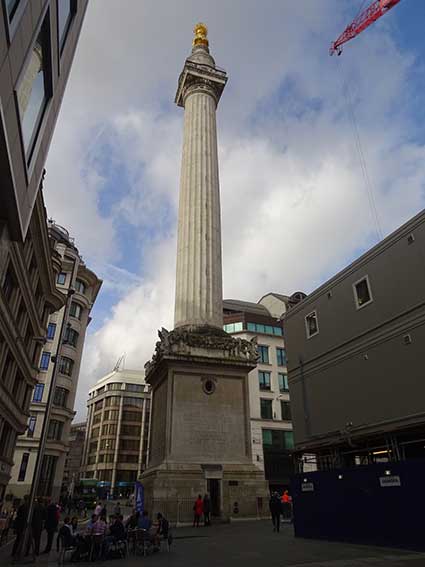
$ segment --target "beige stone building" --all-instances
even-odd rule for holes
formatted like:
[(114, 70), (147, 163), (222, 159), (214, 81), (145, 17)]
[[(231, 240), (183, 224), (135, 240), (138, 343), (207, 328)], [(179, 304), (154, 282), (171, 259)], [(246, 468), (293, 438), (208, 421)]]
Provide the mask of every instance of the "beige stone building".
[(10, 477), (16, 438), (26, 430), (31, 393), (36, 381), (38, 363), (49, 314), (62, 306), (63, 298), (56, 290), (54, 272), (60, 269), (60, 260), (50, 247), (44, 205), (41, 190), (45, 161), (68, 78), (88, 0), (68, 2), (53, 0), (9, 0), (0, 4), (0, 282), (0, 507)]
[(286, 352), (283, 331), (282, 316), (287, 308), (289, 297), (280, 294), (268, 293), (256, 303), (236, 300), (224, 300), (223, 305), (223, 314), (224, 330), (233, 336), (248, 340), (257, 339), (259, 356), (257, 367), (250, 372), (248, 377), (249, 385), (250, 431), (253, 462), (259, 469), (263, 471), (271, 489), (282, 489), (288, 487), (290, 475), (294, 472), (292, 453), (293, 443), (292, 421), (286, 362)]
[(71, 424), (69, 440), (69, 447), (65, 462), (63, 480), (63, 484), (69, 494), (72, 494), (75, 486), (78, 482), (81, 476), (81, 469), (86, 431), (87, 422), (80, 422)]
[(108, 493), (121, 497), (133, 493), (134, 483), (146, 467), (148, 455), (150, 415), (150, 387), (145, 382), (143, 371), (116, 369), (99, 380), (89, 392), (86, 436), (82, 464), (82, 477), (98, 479), (98, 487), (104, 495)]
[[(70, 426), (75, 413), (74, 405), (87, 326), (91, 322), (90, 313), (101, 286), (101, 281), (84, 263), (73, 240), (65, 229), (50, 220), (49, 232), (52, 245), (60, 259), (62, 267), (56, 278), (56, 288), (60, 295), (65, 297), (71, 287), (74, 291), (67, 321), (65, 321), (63, 341), (58, 360), (58, 372), (55, 389), (53, 393), (53, 404), (48, 428), (46, 452), (44, 458), (38, 494), (58, 498), (61, 491), (65, 460), (69, 448)], [(65, 311), (64, 307), (59, 311), (50, 315), (48, 319), (46, 342), (41, 349), (37, 382), (33, 392), (30, 408), (30, 415), (26, 433), (18, 438), (14, 458), (14, 465), (8, 491), (17, 497), (21, 497), (29, 492), (32, 480), (50, 387), (54, 369), (54, 359), (56, 355)]]

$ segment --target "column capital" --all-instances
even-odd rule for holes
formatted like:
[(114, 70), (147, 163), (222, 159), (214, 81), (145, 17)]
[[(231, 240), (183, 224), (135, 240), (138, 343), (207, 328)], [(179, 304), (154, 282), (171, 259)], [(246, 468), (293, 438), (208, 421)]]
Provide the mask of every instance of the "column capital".
[(227, 81), (227, 76), (226, 72), (208, 65), (201, 64), (191, 61), (189, 57), (185, 63), (183, 70), (179, 78), (178, 86), (175, 98), (175, 103), (179, 106), (184, 108), (186, 97), (195, 92), (206, 92), (213, 97), (217, 106)]

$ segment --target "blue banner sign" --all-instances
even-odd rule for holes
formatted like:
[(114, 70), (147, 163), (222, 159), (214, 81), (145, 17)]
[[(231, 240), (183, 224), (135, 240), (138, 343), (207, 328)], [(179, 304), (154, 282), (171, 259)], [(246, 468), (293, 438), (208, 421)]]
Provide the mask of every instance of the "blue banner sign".
[(135, 507), (136, 511), (142, 513), (144, 509), (144, 488), (143, 484), (136, 480), (135, 485)]

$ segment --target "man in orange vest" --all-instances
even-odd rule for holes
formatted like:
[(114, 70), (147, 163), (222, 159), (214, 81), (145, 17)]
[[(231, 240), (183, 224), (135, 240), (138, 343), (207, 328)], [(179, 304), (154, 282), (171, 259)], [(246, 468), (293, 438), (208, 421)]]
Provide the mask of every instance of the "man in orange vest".
[(285, 490), (281, 498), (283, 519), (292, 522), (292, 499), (288, 492), (288, 490)]

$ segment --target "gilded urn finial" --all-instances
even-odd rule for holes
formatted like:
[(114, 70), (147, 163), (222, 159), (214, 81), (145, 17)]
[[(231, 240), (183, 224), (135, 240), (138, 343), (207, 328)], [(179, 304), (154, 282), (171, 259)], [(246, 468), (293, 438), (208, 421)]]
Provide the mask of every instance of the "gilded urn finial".
[(206, 25), (203, 23), (197, 23), (194, 28), (194, 32), (195, 36), (193, 40), (193, 44), (194, 46), (199, 45), (204, 45), (208, 46), (209, 44), (207, 37), (208, 30)]

